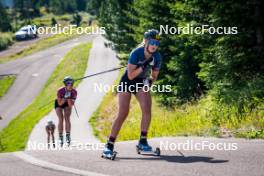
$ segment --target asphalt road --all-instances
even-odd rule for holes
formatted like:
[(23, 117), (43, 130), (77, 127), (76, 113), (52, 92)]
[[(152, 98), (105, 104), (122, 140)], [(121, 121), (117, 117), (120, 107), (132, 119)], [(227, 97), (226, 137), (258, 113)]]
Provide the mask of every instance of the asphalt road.
[(38, 41), (51, 36), (50, 34), (45, 34), (41, 35), (39, 34), (37, 38), (33, 39), (30, 39), (21, 41), (17, 41), (12, 45), (10, 46), (6, 49), (2, 51), (0, 51), (0, 60), (1, 58), (1, 57), (5, 57), (10, 55), (13, 54), (20, 52), (28, 47), (32, 46), (33, 45)]
[[(154, 156), (140, 155), (136, 154), (136, 147), (137, 141), (133, 141), (116, 143), (115, 149), (118, 153), (115, 161), (107, 160), (100, 157), (102, 152), (100, 146), (98, 149), (94, 145), (86, 147), (72, 147), (72, 151), (63, 150), (59, 151), (49, 151), (45, 150), (41, 151), (26, 151), (26, 153), (39, 159), (68, 167), (107, 175), (120, 176), (126, 175), (131, 176), (137, 175), (140, 176), (152, 176), (156, 175), (173, 176), (236, 176), (262, 176), (264, 172), (264, 144), (263, 140), (257, 140), (235, 139), (231, 138), (227, 139), (215, 138), (191, 137), (169, 137), (165, 138), (156, 138), (149, 141), (153, 147), (161, 147), (161, 157)], [(193, 145), (205, 143), (215, 147), (218, 144), (223, 144), (227, 146), (233, 144), (237, 146), (236, 150), (229, 150), (233, 148), (226, 147), (225, 150), (220, 150), (204, 147), (204, 150), (186, 148), (180, 147), (185, 144), (192, 141)], [(178, 145), (178, 151), (175, 146)], [(168, 149), (166, 146), (168, 142)]]
[(92, 41), (95, 36), (93, 35), (85, 35), (78, 38), (67, 41), (55, 46), (23, 58), (8, 62), (9, 63), (0, 64), (0, 74), (7, 74), (9, 73), (18, 74), (16, 79), (14, 83), (11, 87), (6, 95), (0, 99), (0, 116), (4, 117), (0, 122), (0, 130), (2, 129), (14, 118), (31, 103), (41, 90), (44, 85), (60, 61), (69, 50), (80, 43), (85, 42)]
[(1, 167), (0, 171), (0, 175), (3, 176), (17, 176), (15, 175), (24, 176), (34, 175), (43, 176), (48, 176), (46, 175), (55, 176), (72, 176), (76, 174), (74, 174), (68, 173), (54, 170), (46, 169), (41, 167), (37, 167), (20, 159), (9, 154), (0, 154), (0, 167)]

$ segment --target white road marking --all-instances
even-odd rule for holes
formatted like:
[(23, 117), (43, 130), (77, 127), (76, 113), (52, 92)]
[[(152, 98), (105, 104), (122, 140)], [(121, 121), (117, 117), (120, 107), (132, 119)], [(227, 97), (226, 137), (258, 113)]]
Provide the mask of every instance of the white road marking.
[(35, 73), (31, 75), (34, 77), (38, 77), (39, 76), (38, 73)]
[(106, 176), (106, 175), (94, 172), (92, 172), (84, 170), (77, 169), (64, 166), (59, 165), (52, 163), (46, 161), (40, 160), (32, 156), (20, 151), (21, 152), (16, 152), (12, 153), (14, 156), (19, 158), (28, 163), (41, 167), (48, 169), (60, 171), (74, 174), (86, 176)]

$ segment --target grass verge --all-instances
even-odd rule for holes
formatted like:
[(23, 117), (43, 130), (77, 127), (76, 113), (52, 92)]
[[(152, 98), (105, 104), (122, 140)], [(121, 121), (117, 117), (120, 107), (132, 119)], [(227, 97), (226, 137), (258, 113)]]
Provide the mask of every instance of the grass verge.
[[(91, 42), (87, 44), (81, 44), (75, 47), (68, 53), (57, 67), (45, 85), (41, 92), (31, 104), (22, 112), (5, 127), (0, 133), (3, 149), (0, 148), (0, 152), (10, 152), (24, 149), (26, 145), (29, 136), (32, 130), (36, 123), (52, 110), (53, 106), (53, 103), (43, 107), (46, 103), (56, 98), (56, 91), (59, 87), (63, 86), (62, 80), (66, 75), (70, 75), (75, 78), (83, 76), (85, 72), (89, 55), (89, 52), (92, 45)], [(80, 83), (77, 81), (75, 85), (76, 86)]]
[(14, 41), (13, 40), (12, 33), (4, 33), (0, 32), (0, 51), (5, 49), (9, 47), (8, 46), (12, 45)]
[(16, 78), (16, 76), (12, 76), (14, 75), (10, 76), (6, 76), (1, 78), (0, 76), (0, 88), (1, 86), (0, 93), (0, 98), (4, 96), (5, 94), (9, 89), (12, 85)]
[[(258, 110), (245, 114), (242, 119), (237, 119), (235, 112), (230, 111), (228, 112), (223, 109), (217, 111), (212, 109), (213, 104), (211, 99), (209, 96), (203, 98), (198, 102), (190, 104), (186, 104), (180, 107), (176, 107), (173, 109), (167, 109), (158, 105), (154, 96), (152, 99), (152, 120), (148, 135), (150, 137), (175, 136), (207, 136), (228, 137), (232, 136), (236, 137), (253, 138), (264, 138), (264, 111)], [(98, 108), (93, 114), (89, 122), (93, 128), (94, 134), (104, 143), (110, 133), (111, 126), (116, 116), (118, 110), (117, 103), (117, 97), (115, 93), (109, 92), (104, 97), (102, 102)], [(140, 131), (141, 111), (139, 105), (134, 96), (132, 96), (129, 115), (123, 125), (118, 137), (119, 141), (138, 139), (139, 137)], [(224, 116), (228, 115), (228, 117)]]

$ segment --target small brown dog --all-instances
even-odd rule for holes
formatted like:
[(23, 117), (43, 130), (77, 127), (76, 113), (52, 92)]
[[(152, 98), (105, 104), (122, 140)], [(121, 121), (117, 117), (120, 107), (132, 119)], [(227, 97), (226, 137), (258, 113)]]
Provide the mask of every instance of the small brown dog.
[(52, 137), (52, 142), (54, 149), (55, 147), (55, 143), (54, 132), (56, 127), (55, 126), (55, 125), (52, 120), (48, 120), (46, 127), (45, 127), (47, 135), (48, 135), (47, 137), (48, 149), (50, 146), (50, 137)]

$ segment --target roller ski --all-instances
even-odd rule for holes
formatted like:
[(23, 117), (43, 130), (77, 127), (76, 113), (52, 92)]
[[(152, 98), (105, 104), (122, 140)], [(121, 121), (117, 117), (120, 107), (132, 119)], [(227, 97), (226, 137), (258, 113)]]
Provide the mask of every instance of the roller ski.
[(117, 152), (112, 150), (114, 149), (106, 145), (101, 156), (101, 157), (106, 159), (115, 160)]
[(139, 143), (136, 147), (137, 153), (140, 154), (151, 154), (155, 156), (160, 156), (160, 148), (157, 147), (156, 150), (153, 150), (151, 146), (147, 143), (147, 141), (143, 142), (139, 142)]

